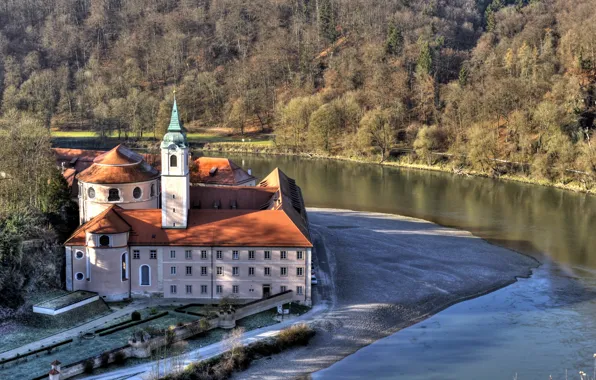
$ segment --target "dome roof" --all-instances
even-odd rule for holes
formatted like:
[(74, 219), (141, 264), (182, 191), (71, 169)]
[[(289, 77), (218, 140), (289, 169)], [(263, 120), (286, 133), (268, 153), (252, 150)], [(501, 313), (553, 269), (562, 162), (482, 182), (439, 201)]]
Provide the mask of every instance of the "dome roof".
[(77, 177), (80, 182), (99, 184), (116, 184), (144, 182), (159, 178), (160, 172), (144, 161), (142, 156), (132, 151), (123, 145), (119, 145), (111, 150), (95, 158), (92, 165), (88, 168), (80, 173)]

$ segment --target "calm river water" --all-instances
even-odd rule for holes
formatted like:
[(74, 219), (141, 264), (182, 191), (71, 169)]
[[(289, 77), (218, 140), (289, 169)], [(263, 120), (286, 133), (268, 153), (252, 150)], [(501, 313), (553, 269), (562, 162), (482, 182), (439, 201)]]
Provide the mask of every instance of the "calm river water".
[(596, 240), (596, 197), (543, 187), (481, 178), (470, 178), (443, 173), (392, 168), (337, 161), (294, 158), (227, 155), (245, 168), (251, 168), (255, 176), (261, 178), (277, 166), (299, 182), (308, 206), (384, 212), (421, 218), (444, 225), (467, 230), (494, 243), (534, 256), (543, 263), (532, 276), (491, 294), (455, 305), (424, 321), (364, 348), (327, 369), (313, 375), (318, 379), (359, 378), (408, 379), (512, 379), (517, 375), (517, 379), (565, 379), (566, 368), (569, 378), (579, 378), (578, 371), (583, 370), (592, 376), (596, 349)]

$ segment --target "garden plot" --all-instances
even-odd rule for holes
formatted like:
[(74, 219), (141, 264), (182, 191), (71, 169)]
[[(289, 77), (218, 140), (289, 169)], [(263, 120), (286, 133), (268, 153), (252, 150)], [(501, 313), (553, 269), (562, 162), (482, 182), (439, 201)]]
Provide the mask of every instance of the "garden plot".
[[(0, 369), (0, 378), (4, 379), (13, 378), (17, 379), (26, 378), (31, 378), (42, 375), (48, 372), (50, 368), (49, 363), (56, 359), (63, 363), (63, 366), (72, 363), (98, 355), (106, 351), (126, 345), (133, 332), (142, 329), (163, 329), (178, 323), (188, 323), (198, 318), (194, 316), (181, 314), (173, 312), (173, 307), (169, 308), (165, 307), (156, 307), (152, 312), (158, 312), (169, 311), (169, 314), (161, 318), (155, 319), (142, 324), (106, 335), (101, 337), (96, 335), (93, 339), (84, 339), (76, 338), (73, 342), (58, 349), (50, 354), (42, 353), (20, 361), (14, 364), (8, 364)], [(140, 311), (144, 319), (152, 315), (150, 309), (144, 309)]]
[[(98, 300), (73, 310), (54, 316), (33, 313), (31, 307), (27, 306), (27, 312), (14, 319), (10, 319), (5, 322), (0, 322), (0, 334), (2, 338), (0, 341), (0, 358), (3, 354), (1, 353), (73, 328), (91, 321), (111, 313), (111, 311), (102, 300)], [(66, 292), (52, 292), (51, 295), (56, 296), (66, 294)], [(48, 298), (46, 292), (46, 297), (36, 297), (32, 302), (38, 301), (39, 299)]]

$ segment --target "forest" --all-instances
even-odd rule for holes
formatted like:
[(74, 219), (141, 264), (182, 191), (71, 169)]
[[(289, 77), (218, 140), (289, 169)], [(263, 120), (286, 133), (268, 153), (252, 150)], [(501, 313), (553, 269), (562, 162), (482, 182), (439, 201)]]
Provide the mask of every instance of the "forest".
[(495, 175), (511, 170), (542, 180), (564, 182), (580, 178), (585, 186), (591, 186), (596, 160), (591, 141), (594, 127), (595, 37), (595, 0), (421, 0), (387, 0), (370, 2), (364, 0), (3, 0), (0, 6), (0, 118), (19, 113), (37, 119), (49, 130), (89, 130), (101, 136), (116, 132), (119, 137), (160, 137), (166, 127), (174, 88), (186, 128), (224, 126), (244, 135), (247, 125), (274, 132), (276, 148), (294, 152), (315, 152), (347, 156), (376, 156), (385, 160), (394, 147), (413, 148), (415, 159), (428, 165), (448, 156), (456, 166)]
[(276, 149), (292, 152), (311, 152), (350, 157), (375, 157), (385, 161), (396, 146), (413, 150), (414, 160), (430, 165), (448, 157), (453, 166), (498, 176), (511, 170), (544, 181), (565, 183), (576, 180), (591, 188), (596, 168), (596, 152), (591, 142), (594, 129), (596, 62), (596, 0), (381, 0), (126, 0), (3, 0), (0, 6), (0, 81), (1, 117), (6, 118), (11, 112), (37, 118), (47, 129), (91, 131), (102, 137), (111, 132), (127, 138), (150, 136), (159, 139), (165, 129), (175, 88), (182, 118), (188, 129), (225, 127), (244, 135), (247, 126), (274, 133)]

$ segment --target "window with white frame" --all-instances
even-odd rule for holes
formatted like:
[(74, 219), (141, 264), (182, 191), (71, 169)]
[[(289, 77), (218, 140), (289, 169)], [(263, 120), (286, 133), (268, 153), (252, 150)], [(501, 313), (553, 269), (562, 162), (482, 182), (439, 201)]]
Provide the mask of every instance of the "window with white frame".
[(233, 276), (238, 276), (239, 274), (239, 267), (233, 267)]
[(219, 261), (220, 260), (223, 258), (223, 251), (219, 250), (217, 250), (216, 253), (216, 257)]
[(287, 291), (287, 286), (283, 285), (281, 286), (280, 287), (280, 292), (284, 292)]
[(207, 260), (207, 252), (206, 250), (202, 250), (201, 253), (201, 259), (205, 260), (206, 258)]
[(192, 285), (186, 285), (186, 294), (192, 294)]
[(150, 259), (157, 259), (157, 251), (155, 250), (151, 250), (150, 253)]
[(176, 252), (175, 250), (171, 250), (170, 253), (170, 257), (171, 259), (175, 259), (176, 257)]
[(218, 266), (217, 268), (216, 266), (216, 271), (217, 275), (222, 276), (223, 276), (224, 273), (223, 268), (222, 266)]
[(280, 251), (280, 259), (285, 260), (283, 259), (287, 259), (287, 251)]
[(133, 250), (133, 259), (140, 259), (140, 251), (138, 250)]
[(303, 293), (303, 287), (301, 286), (297, 286), (296, 291), (296, 292), (298, 295), (302, 295)]
[(206, 276), (207, 274), (207, 268), (206, 266), (202, 266), (201, 269), (201, 276)]
[(296, 270), (296, 275), (299, 276), (303, 276), (304, 274), (304, 268), (300, 267), (297, 267)]
[(186, 274), (187, 276), (191, 276), (192, 274), (192, 266), (186, 266)]
[(296, 252), (297, 260), (303, 260), (303, 251), (298, 251)]
[(270, 276), (271, 274), (271, 268), (269, 267), (264, 267), (264, 275), (266, 276)]
[(223, 286), (221, 285), (216, 285), (216, 293), (219, 294), (223, 293)]
[(287, 267), (281, 267), (280, 270), (280, 275), (283, 276), (287, 276)]
[(186, 250), (185, 253), (185, 259), (190, 260), (192, 260), (192, 250)]
[(255, 274), (255, 268), (253, 267), (249, 267), (248, 270), (248, 275), (250, 276), (254, 276)]
[(170, 285), (170, 293), (172, 294), (176, 294), (177, 292), (177, 286), (175, 285)]
[(250, 260), (254, 260), (255, 258), (255, 252), (254, 250), (250, 250), (249, 252), (248, 250), (248, 259)]
[(271, 251), (266, 250), (265, 252), (264, 250), (264, 259), (266, 260), (270, 260), (271, 258)]
[(233, 252), (233, 258), (234, 260), (238, 260), (239, 258), (239, 251), (235, 250)]
[(238, 294), (239, 292), (239, 286), (237, 285), (233, 285), (233, 292), (234, 294)]
[(176, 275), (176, 266), (171, 266), (170, 269), (170, 274), (172, 275)]
[(207, 294), (208, 289), (207, 285), (201, 285), (201, 294)]

